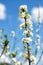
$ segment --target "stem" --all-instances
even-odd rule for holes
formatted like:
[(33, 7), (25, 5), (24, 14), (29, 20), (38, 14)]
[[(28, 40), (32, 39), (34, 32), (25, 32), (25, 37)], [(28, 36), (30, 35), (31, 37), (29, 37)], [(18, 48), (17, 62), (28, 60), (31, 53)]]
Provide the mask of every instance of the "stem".
[[(28, 49), (28, 59), (29, 65), (31, 65), (31, 61), (29, 55), (30, 57), (30, 51)], [(27, 30), (26, 20), (26, 16), (24, 19), (25, 19), (25, 30)], [(30, 46), (27, 42), (27, 46), (29, 47)], [(28, 37), (27, 35), (26, 37)]]
[(4, 47), (0, 57), (2, 56), (5, 49), (5, 45)]
[(24, 19), (25, 19), (25, 29), (27, 30), (26, 20), (26, 16)]
[[(29, 65), (31, 65), (31, 61), (29, 57), (30, 55), (30, 51), (28, 49), (28, 57)], [(31, 46), (28, 44), (27, 42), (27, 46)]]
[(31, 65), (31, 62), (29, 58), (29, 65)]

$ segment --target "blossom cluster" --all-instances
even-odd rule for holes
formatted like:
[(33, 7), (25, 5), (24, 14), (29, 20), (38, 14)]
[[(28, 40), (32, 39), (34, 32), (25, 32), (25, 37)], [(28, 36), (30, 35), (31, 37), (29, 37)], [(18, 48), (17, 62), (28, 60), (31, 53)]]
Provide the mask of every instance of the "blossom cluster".
[[(33, 25), (30, 17), (32, 17), (28, 14), (28, 10), (26, 5), (21, 5), (19, 11), (20, 11), (19, 14), (20, 18), (22, 18), (26, 21), (25, 22), (23, 21), (20, 25), (20, 29), (23, 29), (24, 30), (23, 35), (26, 37), (22, 39), (22, 43), (28, 43), (28, 45), (31, 41), (32, 42), (31, 36), (32, 38), (33, 34), (32, 32), (33, 28)], [(27, 54), (29, 53), (23, 53), (23, 57), (24, 55), (27, 60), (28, 58), (31, 59), (32, 62), (36, 63), (36, 57), (35, 56), (31, 56), (31, 53)], [(29, 46), (25, 46), (25, 48), (29, 49), (26, 51), (29, 51), (31, 47), (30, 48), (30, 44)], [(39, 37), (39, 36), (38, 35), (38, 37)]]
[(38, 51), (40, 48), (40, 40), (41, 38), (39, 33), (40, 29), (40, 25), (41, 24), (37, 23), (37, 27), (36, 32), (37, 33), (36, 36), (36, 43), (35, 41), (37, 48)]
[[(24, 21), (26, 17), (26, 24), (25, 26), (25, 22), (22, 22), (20, 25), (20, 29), (24, 29), (23, 35), (27, 36), (27, 37), (22, 39), (22, 43), (28, 43), (32, 41), (31, 36), (33, 36), (32, 29), (33, 31), (32, 22), (30, 19), (31, 16), (28, 14), (28, 10), (26, 5), (21, 5), (19, 9), (20, 12), (19, 13), (20, 18), (24, 18)], [(26, 26), (27, 29), (25, 29)]]
[(21, 5), (19, 9), (19, 14), (21, 18), (24, 18), (26, 16), (28, 18), (30, 18), (30, 15), (28, 13), (27, 5)]

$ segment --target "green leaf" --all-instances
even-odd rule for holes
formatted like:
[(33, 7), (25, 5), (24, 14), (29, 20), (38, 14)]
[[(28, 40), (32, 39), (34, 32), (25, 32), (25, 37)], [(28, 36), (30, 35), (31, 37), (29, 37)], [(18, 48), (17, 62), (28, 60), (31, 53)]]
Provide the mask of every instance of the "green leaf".
[(7, 39), (4, 41), (5, 46), (7, 46), (9, 42)]
[(12, 57), (16, 57), (16, 53), (17, 52), (11, 54)]

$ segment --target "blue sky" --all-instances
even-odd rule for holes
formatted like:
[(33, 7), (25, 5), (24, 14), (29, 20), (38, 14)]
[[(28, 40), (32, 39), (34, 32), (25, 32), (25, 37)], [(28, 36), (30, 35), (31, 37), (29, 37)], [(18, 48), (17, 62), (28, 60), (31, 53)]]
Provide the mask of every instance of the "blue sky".
[[(43, 7), (43, 0), (38, 1), (40, 0), (0, 0), (0, 3), (4, 4), (6, 6), (6, 10), (7, 18), (4, 20), (0, 20), (0, 28), (5, 28), (5, 33), (9, 35), (8, 36), (10, 40), (11, 43), (10, 43), (12, 47), (12, 43), (13, 45), (15, 42), (17, 48), (18, 45), (22, 50), (22, 46), (20, 41), (23, 36), (22, 35), (22, 31), (20, 31), (19, 27), (20, 23), (19, 18), (19, 6), (22, 5), (27, 5), (28, 6), (28, 10), (31, 15), (31, 12), (32, 8), (37, 7), (38, 7), (38, 3), (41, 4), (39, 5)], [(16, 33), (17, 41), (16, 41), (12, 38), (10, 38), (10, 34), (13, 29)], [(41, 34), (41, 44), (43, 41), (43, 32), (42, 34), (43, 30), (43, 22), (41, 25), (40, 36)], [(35, 30), (36, 29), (35, 26), (36, 28), (35, 24), (37, 23), (33, 23), (33, 27), (34, 25), (33, 29)], [(10, 20), (9, 21), (9, 16), (11, 16)], [(33, 33), (35, 34), (34, 30)], [(34, 37), (33, 39), (35, 39)], [(21, 50), (20, 49), (20, 51), (21, 51)], [(13, 42), (14, 42), (14, 43), (13, 43)]]

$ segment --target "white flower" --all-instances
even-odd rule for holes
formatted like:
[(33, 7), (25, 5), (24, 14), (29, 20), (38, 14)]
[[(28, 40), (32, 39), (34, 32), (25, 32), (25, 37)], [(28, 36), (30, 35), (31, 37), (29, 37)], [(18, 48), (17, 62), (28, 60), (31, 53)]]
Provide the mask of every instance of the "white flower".
[[(24, 58), (28, 59), (28, 53), (24, 53), (23, 52), (22, 57), (26, 57)], [(29, 56), (30, 58), (30, 53)]]
[(26, 15), (25, 11), (24, 13), (23, 11), (20, 15), (21, 18), (24, 18)]
[(24, 34), (27, 35), (28, 34), (28, 30), (26, 30), (23, 32), (23, 36)]
[(37, 36), (36, 34), (37, 38), (39, 38), (40, 40), (40, 35), (38, 33)]
[(39, 38), (35, 41), (36, 45), (40, 45), (40, 38)]
[(29, 28), (30, 31), (34, 30), (33, 29), (33, 25), (30, 25)]
[(22, 33), (24, 34), (22, 35), (33, 36), (33, 34), (34, 33), (30, 32), (30, 30), (26, 30)]
[(26, 54), (28, 53), (24, 54), (24, 57), (28, 59), (28, 54)]
[(27, 17), (25, 18), (30, 18), (30, 15), (28, 13), (27, 5), (21, 5), (19, 9), (19, 14), (21, 18)]
[(31, 18), (30, 14), (26, 13), (26, 18), (31, 19)]
[(39, 52), (40, 47), (38, 44), (37, 49)]
[(12, 58), (12, 59), (15, 63), (17, 61), (16, 58)]
[(28, 29), (31, 31), (34, 29), (31, 27)]
[(33, 40), (29, 37), (30, 38), (26, 37), (28, 38), (23, 38), (22, 41), (22, 43), (29, 43)]
[[(30, 26), (30, 30), (34, 29), (32, 27), (32, 22), (30, 21), (28, 22), (26, 22), (26, 25), (29, 26)], [(25, 23), (24, 22), (21, 24), (20, 25), (20, 29), (25, 28)]]
[(25, 28), (25, 23), (23, 23), (20, 25), (20, 29)]
[(27, 5), (21, 5), (19, 9), (20, 12), (19, 13), (20, 17), (23, 18), (26, 16), (27, 9)]
[(13, 31), (12, 30), (10, 36), (13, 37), (15, 37), (15, 32)]
[(27, 5), (21, 5), (19, 9), (21, 13), (22, 12), (27, 12)]
[(37, 62), (37, 60), (35, 56), (31, 55), (30, 58), (35, 65)]
[(33, 34), (34, 33), (30, 32), (30, 36), (33, 36)]
[(26, 23), (28, 26), (32, 25), (32, 22), (31, 21), (27, 21)]

